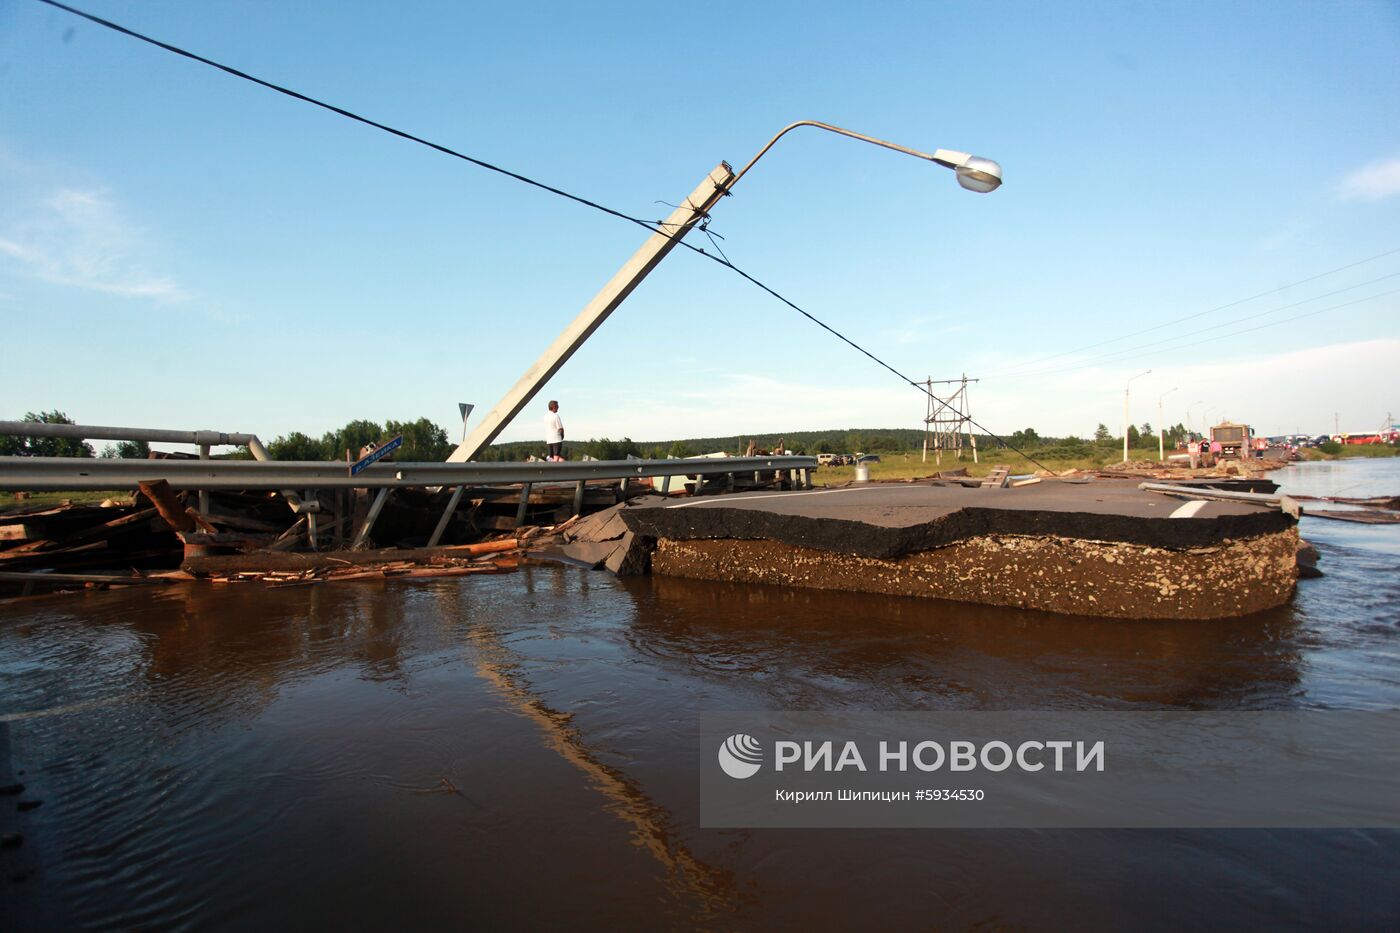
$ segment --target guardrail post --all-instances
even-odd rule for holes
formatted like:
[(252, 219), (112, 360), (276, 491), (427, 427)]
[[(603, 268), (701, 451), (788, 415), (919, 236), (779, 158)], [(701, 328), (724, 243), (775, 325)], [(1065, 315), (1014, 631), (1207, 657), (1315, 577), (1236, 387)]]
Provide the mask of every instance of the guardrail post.
[(527, 482), (522, 485), (519, 505), (516, 517), (516, 528), (522, 527), (524, 524), (532, 488), (532, 483)]
[(464, 491), (465, 487), (461, 485), (455, 487), (449, 501), (436, 525), (434, 530), (427, 543), (427, 547), (436, 547), (457, 509)]
[(669, 495), (669, 488), (672, 477), (669, 473), (663, 479), (660, 494), (664, 497)]
[(581, 515), (585, 493), (586, 484), (586, 480), (579, 480), (576, 485), (573, 502), (573, 514), (577, 516)]
[[(198, 494), (198, 507), (201, 514), (208, 518), (210, 511), (210, 496), (208, 490), (200, 490)], [(208, 460), (210, 456), (210, 444), (201, 444), (199, 447), (199, 459), (204, 460)]]
[(344, 542), (344, 524), (346, 517), (346, 490), (333, 490), (334, 520), (331, 544), (332, 549), (339, 550)]
[[(316, 511), (307, 512), (308, 518), (307, 531), (310, 548), (314, 551), (318, 550), (318, 515)], [(312, 490), (306, 490), (303, 501), (308, 502), (313, 501), (314, 498)]]

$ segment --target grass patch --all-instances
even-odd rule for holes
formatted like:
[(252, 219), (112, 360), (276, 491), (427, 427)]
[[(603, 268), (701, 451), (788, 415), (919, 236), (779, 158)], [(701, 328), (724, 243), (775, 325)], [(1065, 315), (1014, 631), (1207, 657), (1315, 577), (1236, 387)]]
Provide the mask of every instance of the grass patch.
[(1329, 442), (1314, 448), (1303, 448), (1300, 452), (1304, 460), (1311, 461), (1334, 460), (1357, 458), (1382, 458), (1400, 455), (1400, 447), (1382, 444), (1346, 445)]
[[(986, 476), (995, 464), (1004, 463), (1010, 466), (1013, 475), (1033, 473), (1041, 467), (1010, 451), (997, 450), (979, 454), (980, 463), (973, 463), (970, 455), (961, 461), (945, 455), (940, 466), (932, 457), (923, 462), (920, 453), (904, 453), (880, 454), (881, 462), (869, 464), (871, 480), (895, 480), (925, 477), (940, 471), (949, 472), (965, 468), (970, 476)], [(1105, 456), (1097, 456), (1066, 458), (1049, 458), (1035, 454), (1038, 460), (1047, 468), (1056, 472), (1063, 472), (1071, 469), (1092, 470), (1121, 462), (1121, 450)], [(818, 485), (837, 485), (854, 480), (855, 466), (830, 467), (822, 466), (814, 473), (814, 483)], [(1145, 452), (1134, 451), (1141, 458), (1146, 459)]]
[(129, 500), (132, 494), (132, 490), (98, 490), (96, 491), (48, 491), (30, 492), (25, 499), (17, 500), (12, 492), (0, 493), (0, 511), (43, 505), (54, 506), (66, 502), (77, 504), (97, 504), (107, 499), (114, 499), (124, 501)]

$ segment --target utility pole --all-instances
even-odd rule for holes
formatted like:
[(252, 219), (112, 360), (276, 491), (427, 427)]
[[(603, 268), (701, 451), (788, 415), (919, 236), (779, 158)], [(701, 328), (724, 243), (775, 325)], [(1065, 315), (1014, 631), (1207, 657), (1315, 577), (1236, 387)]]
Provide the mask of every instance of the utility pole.
[(500, 401), (486, 415), (448, 458), (448, 462), (465, 462), (472, 459), (495, 438), (586, 340), (690, 230), (702, 221), (737, 180), (729, 164), (720, 163), (612, 278)]
[(939, 148), (930, 154), (819, 121), (801, 120), (782, 128), (738, 173), (722, 161), (656, 231), (613, 276), (498, 403), (480, 421), (448, 458), (448, 462), (469, 462), (498, 435), (632, 291), (692, 228), (703, 223), (720, 200), (731, 193), (733, 187), (785, 134), (800, 127), (814, 127), (923, 159), (953, 171), (961, 188), (978, 193), (990, 193), (1002, 184), (1002, 168), (994, 161), (964, 152)]

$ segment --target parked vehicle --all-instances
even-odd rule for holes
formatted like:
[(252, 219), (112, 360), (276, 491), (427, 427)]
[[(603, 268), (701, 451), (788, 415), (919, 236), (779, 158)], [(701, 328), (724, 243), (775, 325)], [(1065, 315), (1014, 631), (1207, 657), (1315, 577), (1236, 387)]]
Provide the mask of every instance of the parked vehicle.
[(856, 463), (878, 463), (882, 460), (879, 455), (867, 454), (857, 458)]

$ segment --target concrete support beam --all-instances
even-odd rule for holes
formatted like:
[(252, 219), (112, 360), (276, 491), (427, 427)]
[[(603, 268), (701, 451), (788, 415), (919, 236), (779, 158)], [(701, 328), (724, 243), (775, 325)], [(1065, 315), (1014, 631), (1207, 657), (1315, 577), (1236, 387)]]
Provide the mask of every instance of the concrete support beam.
[(434, 530), (427, 543), (428, 548), (437, 546), (451, 519), (458, 507), (466, 486), (457, 485), (454, 490)]
[(390, 488), (380, 488), (361, 527), (358, 532), (352, 544), (352, 549), (361, 550), (366, 547), (373, 527), (383, 508), (391, 491)]

